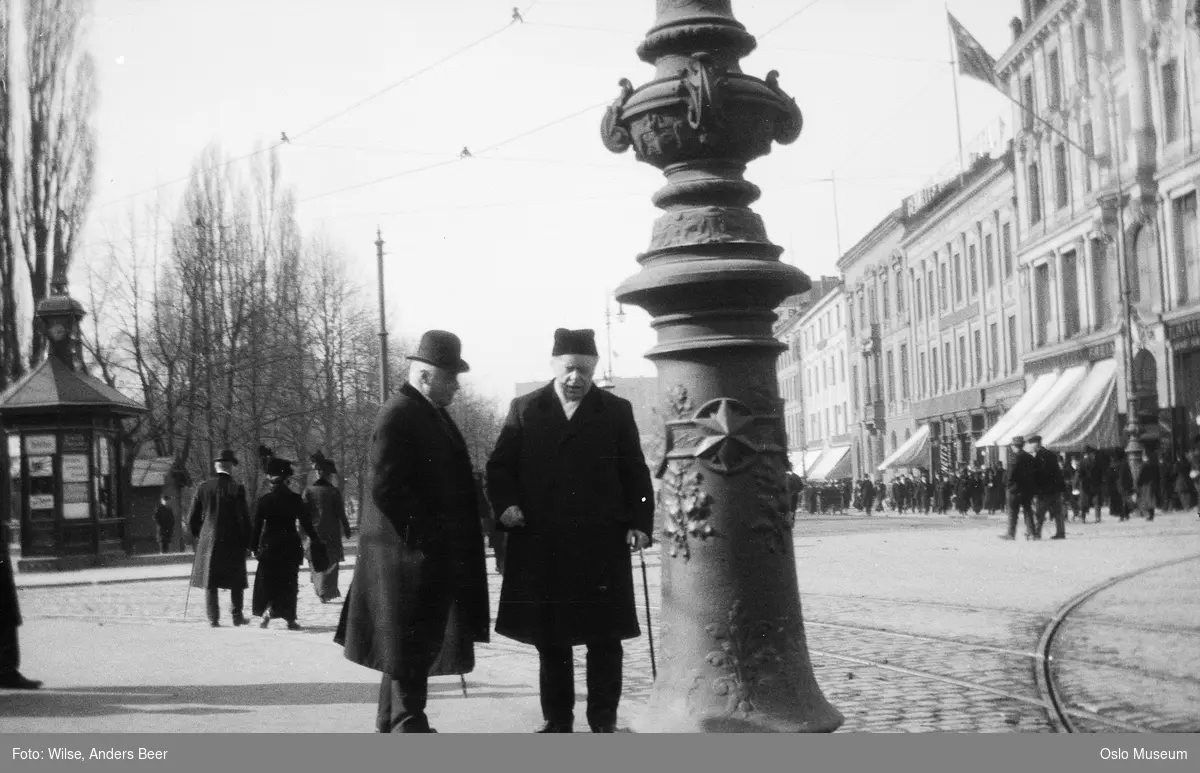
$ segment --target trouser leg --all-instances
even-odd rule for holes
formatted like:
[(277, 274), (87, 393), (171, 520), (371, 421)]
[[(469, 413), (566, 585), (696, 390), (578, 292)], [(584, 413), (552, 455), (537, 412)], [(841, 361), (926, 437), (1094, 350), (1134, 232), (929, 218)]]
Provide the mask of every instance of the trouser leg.
[(427, 702), (427, 674), (415, 673), (398, 676), (386, 674), (382, 676), (376, 724), (379, 732), (402, 733), (424, 733), (430, 731), (426, 710)]
[(235, 587), (230, 590), (231, 602), (231, 613), (234, 618), (239, 618), (243, 616), (243, 609), (244, 589), (240, 587)]
[(1020, 502), (1020, 508), (1022, 509), (1027, 535), (1035, 539), (1040, 538), (1040, 530), (1036, 527), (1033, 505), (1029, 499), (1025, 499)]
[(574, 717), (573, 709), (575, 700), (573, 655), (571, 647), (546, 645), (538, 647), (540, 665), (539, 670), (539, 685), (541, 706), (544, 720), (553, 724), (569, 725), (573, 723)]
[(19, 671), (20, 657), (18, 631), (16, 626), (2, 626), (0, 630), (0, 674)]
[(207, 588), (206, 594), (207, 615), (210, 622), (219, 622), (219, 600), (217, 588)]
[(594, 730), (615, 725), (622, 686), (623, 648), (620, 639), (602, 639), (597, 641), (589, 642), (587, 649), (587, 717), (590, 727)]
[(1065, 538), (1065, 527), (1066, 515), (1061, 495), (1056, 495), (1049, 501), (1049, 509), (1055, 522), (1056, 531), (1055, 537)]
[(1007, 537), (1016, 539), (1015, 538), (1020, 508), (1020, 503), (1017, 497), (1009, 496), (1006, 506), (1008, 519), (1008, 524)]

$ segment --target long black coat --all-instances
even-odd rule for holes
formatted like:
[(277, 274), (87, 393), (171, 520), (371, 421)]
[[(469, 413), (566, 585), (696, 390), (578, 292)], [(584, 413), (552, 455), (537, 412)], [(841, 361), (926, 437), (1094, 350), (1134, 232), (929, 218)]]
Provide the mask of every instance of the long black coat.
[(0, 554), (0, 628), (12, 628), (19, 627), (22, 623), (17, 595), (13, 566), (9, 552), (9, 527), (7, 523), (0, 521)]
[(328, 559), (331, 565), (344, 560), (343, 535), (349, 537), (350, 529), (342, 495), (338, 488), (326, 480), (320, 479), (307, 488), (304, 494), (303, 500), (314, 528), (326, 548)]
[(301, 497), (284, 484), (276, 484), (257, 500), (250, 548), (258, 558), (252, 603), (252, 612), (259, 616), (272, 607), (287, 619), (294, 619), (299, 569), (304, 559), (304, 547), (297, 528), (301, 528), (310, 539), (320, 539), (313, 527)]
[(653, 529), (654, 494), (630, 403), (593, 386), (569, 421), (551, 384), (514, 400), (487, 468), (488, 496), (498, 518), (512, 505), (521, 507), (526, 525), (508, 530), (508, 551), (495, 632), (512, 639), (531, 644), (579, 645), (598, 637), (634, 638), (640, 635), (635, 604), (630, 550), (625, 537), (631, 527), (650, 535)]
[(439, 657), (437, 673), (467, 673), (473, 666), (473, 642), (488, 642), (490, 622), (484, 549), (475, 482), (466, 445), (453, 422), (407, 383), (380, 409), (371, 438), (372, 487), (359, 522), (359, 542), (356, 563), (335, 641), (343, 645), (346, 659), (389, 675), (427, 673), (445, 644), (456, 651), (457, 663), (449, 666)]
[(227, 474), (219, 473), (200, 485), (195, 495), (189, 520), (190, 533), (197, 540), (191, 583), (193, 588), (247, 588), (246, 553), (249, 548), (252, 532), (245, 489)]

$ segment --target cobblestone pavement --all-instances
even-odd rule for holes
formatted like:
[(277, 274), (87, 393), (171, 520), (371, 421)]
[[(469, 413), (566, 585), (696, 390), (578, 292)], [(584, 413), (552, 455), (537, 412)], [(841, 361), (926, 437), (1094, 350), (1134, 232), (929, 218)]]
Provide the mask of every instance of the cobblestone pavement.
[[(1116, 584), (1100, 592), (1075, 609), (1060, 628), (1052, 645), (1053, 675), (1061, 691), (1070, 697), (1070, 706), (1152, 732), (1200, 732), (1200, 678), (1195, 665), (1200, 648), (1200, 559), (1148, 572)], [(1160, 599), (1151, 612), (1148, 598)], [(1151, 697), (1152, 710), (1147, 709), (1147, 696)]]
[[(829, 700), (847, 717), (842, 732), (1053, 732), (1048, 708), (1035, 680), (1038, 640), (1057, 608), (1077, 593), (1128, 568), (1149, 566), (1168, 546), (1179, 554), (1200, 552), (1200, 529), (1180, 518), (1164, 517), (1155, 525), (1072, 527), (1067, 543), (1004, 543), (995, 538), (1002, 528), (999, 518), (800, 516), (794, 533), (807, 638), (818, 682)], [(1184, 729), (1183, 718), (1200, 716), (1196, 701), (1171, 690), (1172, 680), (1196, 678), (1193, 654), (1200, 626), (1171, 631), (1172, 650), (1139, 638), (1145, 628), (1135, 615), (1149, 614), (1134, 583), (1113, 603), (1097, 598), (1094, 608), (1082, 607), (1060, 634), (1055, 656), (1059, 681), (1080, 712), (1079, 730), (1113, 731), (1129, 723), (1156, 729)], [(186, 579), (66, 588), (22, 588), (21, 607), (30, 625), (46, 619), (111, 621), (188, 628), (186, 638), (204, 635), (204, 597), (194, 590), (187, 619), (183, 615)], [(646, 701), (652, 685), (647, 637), (626, 643), (624, 716)], [(299, 615), (304, 631), (279, 635), (328, 639), (335, 628), (342, 604), (320, 604), (302, 574)], [(495, 636), (492, 643), (476, 649), (480, 664), (521, 661), (506, 673), (530, 680), (522, 695), (536, 685), (536, 657), (532, 649)], [(1099, 684), (1124, 680), (1122, 697), (1110, 706), (1092, 705)], [(659, 557), (653, 550), (646, 557), (653, 617), (657, 620)], [(1112, 659), (1096, 661), (1097, 637), (1112, 645)], [(582, 699), (583, 649), (576, 649), (578, 694)], [(490, 585), (493, 614), (498, 600), (500, 578), (492, 573)], [(637, 596), (639, 616), (645, 615), (640, 579)], [(1188, 592), (1193, 616), (1197, 597), (1193, 586)], [(222, 594), (223, 616), (228, 619), (228, 594)], [(1163, 574), (1145, 582), (1161, 587)]]

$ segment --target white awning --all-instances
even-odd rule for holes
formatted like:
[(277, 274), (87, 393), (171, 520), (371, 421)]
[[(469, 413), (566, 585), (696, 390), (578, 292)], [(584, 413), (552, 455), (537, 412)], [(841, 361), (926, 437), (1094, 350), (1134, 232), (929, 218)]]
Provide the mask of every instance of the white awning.
[(877, 468), (878, 471), (883, 471), (893, 468), (924, 466), (928, 464), (930, 425), (924, 424)]
[(849, 445), (833, 446), (826, 450), (811, 470), (808, 477), (814, 480), (824, 480), (828, 478), (830, 474), (847, 455), (850, 449)]
[(792, 470), (795, 474), (803, 476), (805, 469), (805, 455), (803, 451), (790, 453), (788, 457)]
[(822, 455), (824, 450), (820, 448), (808, 449), (804, 451), (804, 462), (803, 473), (804, 477), (810, 477), (811, 471)]
[(974, 445), (978, 448), (994, 446), (1006, 446), (1014, 433), (1008, 431), (1017, 422), (1041, 400), (1057, 380), (1057, 375), (1053, 373), (1047, 373), (1038, 378), (1012, 408), (1001, 417)]
[(1096, 363), (1068, 401), (1049, 423), (1041, 430), (1043, 446), (1060, 451), (1082, 451), (1089, 445), (1100, 450), (1120, 445), (1120, 435), (1117, 416), (1117, 368), (1115, 360), (1109, 359)]
[(1052, 386), (1033, 408), (1010, 426), (1006, 433), (1007, 437), (1003, 438), (1005, 445), (1013, 435), (1027, 437), (1042, 434), (1042, 430), (1055, 419), (1058, 411), (1071, 401), (1087, 374), (1088, 365), (1079, 365), (1064, 370)]

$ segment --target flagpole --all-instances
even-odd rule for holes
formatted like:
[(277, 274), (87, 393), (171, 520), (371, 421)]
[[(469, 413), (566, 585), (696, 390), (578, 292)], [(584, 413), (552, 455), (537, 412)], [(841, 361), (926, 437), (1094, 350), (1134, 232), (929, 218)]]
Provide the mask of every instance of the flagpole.
[(965, 157), (963, 147), (960, 106), (958, 88), (958, 67), (957, 52), (952, 27), (949, 23), (950, 15), (947, 2), (945, 7), (951, 58), (951, 67), (954, 98), (960, 168), (959, 179), (961, 183), (965, 170)]

